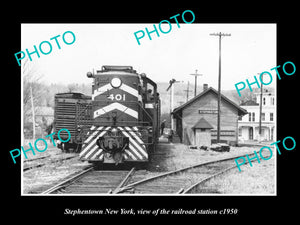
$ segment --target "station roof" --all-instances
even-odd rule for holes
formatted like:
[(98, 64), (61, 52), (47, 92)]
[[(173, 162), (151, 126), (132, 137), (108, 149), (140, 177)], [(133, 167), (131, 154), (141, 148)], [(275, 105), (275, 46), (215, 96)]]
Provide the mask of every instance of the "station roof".
[[(189, 106), (197, 100), (203, 97), (208, 93), (211, 92), (218, 96), (218, 91), (211, 87), (210, 87), (199, 94), (182, 105), (178, 107), (173, 110), (172, 114), (176, 114), (183, 110), (185, 108)], [(230, 105), (238, 110), (238, 116), (247, 114), (247, 110), (241, 107), (228, 98), (221, 94), (221, 101), (224, 101), (230, 104)]]

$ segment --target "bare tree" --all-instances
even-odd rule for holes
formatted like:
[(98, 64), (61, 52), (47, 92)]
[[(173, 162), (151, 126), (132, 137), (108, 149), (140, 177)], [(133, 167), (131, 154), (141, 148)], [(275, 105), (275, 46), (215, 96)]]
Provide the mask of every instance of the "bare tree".
[(24, 117), (23, 125), (27, 124), (29, 121), (29, 115), (31, 114), (32, 123), (33, 135), (32, 135), (34, 140), (35, 138), (35, 120), (36, 108), (35, 106), (39, 104), (41, 102), (44, 90), (43, 91), (43, 86), (40, 81), (42, 77), (40, 73), (32, 63), (27, 60), (29, 59), (25, 59), (22, 63), (23, 88), (23, 119)]
[(73, 92), (78, 91), (78, 87), (79, 89), (78, 84), (72, 83), (67, 86), (69, 92)]

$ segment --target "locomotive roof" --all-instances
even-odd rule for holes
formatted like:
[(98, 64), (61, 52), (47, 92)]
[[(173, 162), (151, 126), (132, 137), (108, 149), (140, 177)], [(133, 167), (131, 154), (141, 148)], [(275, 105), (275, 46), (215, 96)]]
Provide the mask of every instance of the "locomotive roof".
[(97, 74), (95, 75), (110, 75), (108, 74), (115, 75), (125, 75), (138, 76), (138, 73), (137, 75), (136, 70), (134, 70), (132, 66), (112, 66), (104, 65), (101, 70), (97, 70)]
[(99, 75), (97, 76), (101, 75), (99, 76), (104, 75), (122, 75), (120, 76), (125, 75), (134, 76), (138, 76), (138, 74), (136, 73), (121, 71), (97, 71), (97, 74), (95, 74), (96, 76)]

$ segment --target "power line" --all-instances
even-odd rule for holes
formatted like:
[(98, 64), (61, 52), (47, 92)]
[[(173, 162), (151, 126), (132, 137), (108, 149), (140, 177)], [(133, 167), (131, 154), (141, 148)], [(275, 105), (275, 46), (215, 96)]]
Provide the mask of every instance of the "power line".
[(186, 91), (186, 103), (188, 101), (189, 97), (189, 92), (192, 90), (189, 90), (189, 80), (187, 84), (187, 89), (184, 90), (185, 93)]
[(220, 141), (220, 113), (221, 95), (221, 37), (227, 36), (231, 36), (231, 34), (227, 34), (219, 32), (220, 33), (213, 33), (209, 35), (214, 36), (218, 36), (219, 38), (219, 69), (218, 86), (218, 110), (217, 127), (217, 143), (221, 142)]

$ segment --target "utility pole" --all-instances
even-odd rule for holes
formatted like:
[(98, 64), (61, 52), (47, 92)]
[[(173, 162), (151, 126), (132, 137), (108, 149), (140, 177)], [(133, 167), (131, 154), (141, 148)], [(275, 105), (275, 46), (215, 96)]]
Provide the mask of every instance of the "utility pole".
[(179, 82), (179, 81), (174, 80), (176, 79), (172, 79), (169, 81), (169, 85), (167, 89), (165, 90), (168, 91), (171, 87), (170, 96), (170, 118), (171, 130), (174, 130), (173, 118), (172, 113), (174, 106), (174, 83)]
[(217, 143), (221, 142), (220, 141), (220, 113), (221, 95), (221, 40), (222, 36), (231, 36), (231, 34), (227, 34), (219, 32), (220, 33), (213, 33), (209, 35), (215, 36), (219, 36), (219, 69), (218, 86), (218, 110), (217, 127)]
[(30, 94), (31, 102), (32, 114), (32, 118), (33, 134), (33, 140), (34, 140), (36, 135), (35, 130), (35, 112), (33, 98), (32, 87), (30, 84)]
[(186, 103), (188, 101), (189, 97), (189, 91), (190, 93), (189, 86), (189, 82), (188, 80), (187, 89), (183, 91), (187, 92), (186, 93)]
[[(260, 141), (262, 140), (261, 134), (262, 132), (261, 133), (262, 129), (262, 107), (263, 103), (262, 101), (263, 97), (262, 99), (263, 93), (263, 82), (262, 83), (261, 81), (261, 86), (260, 101), (260, 107), (259, 122), (259, 136), (261, 140)], [(261, 78), (262, 80), (263, 81), (263, 75)]]
[(196, 70), (195, 74), (191, 74), (189, 75), (195, 76), (195, 81), (194, 94), (194, 98), (197, 94), (197, 78), (198, 76), (202, 76), (202, 74), (197, 74), (197, 71), (199, 70)]

